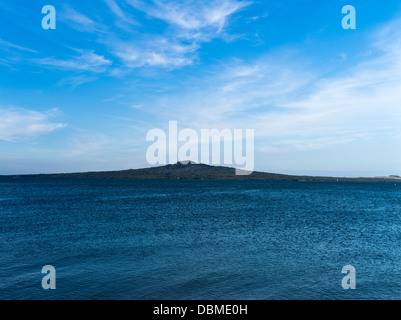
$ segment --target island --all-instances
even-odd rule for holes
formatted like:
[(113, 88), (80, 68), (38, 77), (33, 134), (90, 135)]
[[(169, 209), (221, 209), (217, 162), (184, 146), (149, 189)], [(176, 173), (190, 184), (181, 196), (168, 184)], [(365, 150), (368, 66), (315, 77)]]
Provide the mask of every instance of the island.
[(401, 177), (393, 175), (386, 177), (360, 177), (356, 178), (342, 177), (304, 176), (279, 174), (255, 171), (248, 175), (235, 175), (235, 168), (220, 166), (214, 166), (189, 162), (179, 162), (179, 163), (156, 167), (116, 171), (91, 172), (71, 173), (49, 174), (21, 175), (16, 175), (0, 176), (0, 179), (11, 179), (30, 178), (35, 179), (39, 178), (60, 179), (130, 179), (153, 180), (157, 179), (168, 180), (248, 180), (273, 181), (297, 181), (306, 182), (310, 181), (323, 182), (401, 182)]

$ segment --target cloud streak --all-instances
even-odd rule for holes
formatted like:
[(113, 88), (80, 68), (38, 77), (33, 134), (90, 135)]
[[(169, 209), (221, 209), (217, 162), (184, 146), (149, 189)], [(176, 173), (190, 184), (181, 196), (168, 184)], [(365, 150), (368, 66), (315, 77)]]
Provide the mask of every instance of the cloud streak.
[(74, 29), (81, 32), (91, 32), (89, 33), (98, 32), (103, 31), (103, 27), (99, 24), (91, 19), (87, 16), (77, 11), (69, 5), (65, 5), (64, 10), (60, 12), (59, 17), (60, 21), (64, 23)]
[(22, 51), (24, 51), (32, 53), (37, 53), (37, 51), (27, 48), (21, 46), (5, 41), (1, 39), (0, 40), (0, 47), (10, 48), (15, 49)]
[[(135, 0), (130, 0), (126, 2), (137, 10), (146, 13), (150, 18), (162, 21), (166, 24), (164, 32), (156, 35), (149, 33), (139, 34), (134, 32), (135, 40), (122, 40), (117, 36), (106, 42), (112, 49), (113, 53), (129, 68), (136, 68), (147, 66), (173, 69), (191, 65), (196, 61), (198, 51), (202, 44), (222, 35), (229, 23), (229, 18), (250, 4), (249, 2), (230, 0), (211, 1), (206, 3), (202, 1), (164, 1), (158, 0), (147, 2)], [(108, 0), (107, 2), (113, 12), (119, 16), (125, 17), (114, 0)]]
[(23, 140), (52, 132), (57, 129), (65, 127), (67, 124), (53, 122), (49, 119), (53, 118), (57, 114), (58, 110), (54, 109), (47, 112), (41, 112), (19, 108), (8, 108), (0, 107), (0, 111), (2, 115), (0, 122), (0, 140), (8, 141), (10, 142)]
[(318, 65), (312, 61), (298, 58), (297, 50), (281, 50), (251, 62), (236, 60), (212, 72), (189, 86), (181, 87), (178, 93), (152, 101), (146, 109), (165, 121), (173, 114), (182, 126), (194, 128), (250, 128), (255, 130), (260, 152), (270, 152), (323, 149), (333, 145), (344, 144), (378, 138), (385, 139), (397, 139), (401, 133), (401, 108), (401, 32), (396, 33), (392, 30), (401, 30), (401, 19), (381, 28), (371, 40), (371, 49), (375, 54), (354, 66), (329, 77), (322, 74)]
[(52, 58), (35, 59), (34, 62), (37, 64), (45, 66), (50, 68), (52, 67), (56, 68), (61, 69), (80, 71), (88, 71), (96, 73), (101, 73), (105, 71), (108, 66), (112, 65), (112, 61), (107, 59), (103, 55), (99, 55), (90, 50), (81, 50), (75, 49), (75, 51), (79, 51), (80, 55), (67, 60)]
[(227, 25), (230, 16), (250, 5), (250, 2), (232, 0), (204, 1), (175, 1), (155, 0), (147, 2), (136, 0), (127, 0), (136, 9), (143, 11), (152, 17), (163, 21), (179, 30), (179, 35), (189, 39), (204, 40), (208, 40), (213, 37), (222, 32)]
[(145, 66), (168, 68), (176, 68), (186, 66), (193, 64), (194, 54), (198, 47), (194, 44), (189, 45), (185, 45), (175, 42), (171, 42), (167, 39), (163, 37), (154, 37), (151, 41), (147, 40), (139, 41), (139, 43), (135, 45), (122, 42), (114, 43), (114, 54), (122, 60), (124, 64), (130, 68), (137, 68)]
[(122, 20), (127, 23), (130, 24), (138, 26), (141, 24), (135, 20), (131, 17), (124, 11), (122, 10), (115, 0), (104, 0), (105, 2), (108, 6), (110, 10), (114, 13), (117, 18)]

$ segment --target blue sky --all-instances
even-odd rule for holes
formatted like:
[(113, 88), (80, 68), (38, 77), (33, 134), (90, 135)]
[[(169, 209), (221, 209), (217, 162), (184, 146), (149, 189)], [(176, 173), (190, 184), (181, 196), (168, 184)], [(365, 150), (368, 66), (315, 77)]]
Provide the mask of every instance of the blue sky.
[[(146, 151), (150, 144), (146, 140), (146, 133), (153, 128), (167, 129), (169, 121), (177, 120), (180, 128), (255, 129), (255, 170), (283, 173), (352, 176), (375, 176), (401, 173), (401, 5), (399, 1), (387, 0), (379, 4), (374, 0), (353, 1), (337, 0), (323, 1), (307, 0), (253, 1), (225, 0), (198, 1), (136, 0), (54, 1), (0, 0), (0, 174), (64, 172), (110, 170), (147, 167)], [(53, 5), (57, 12), (57, 30), (44, 30), (40, 22), (44, 16), (40, 11), (44, 5)], [(343, 15), (340, 10), (346, 5), (354, 5), (357, 15), (357, 30), (344, 30), (341, 25)]]

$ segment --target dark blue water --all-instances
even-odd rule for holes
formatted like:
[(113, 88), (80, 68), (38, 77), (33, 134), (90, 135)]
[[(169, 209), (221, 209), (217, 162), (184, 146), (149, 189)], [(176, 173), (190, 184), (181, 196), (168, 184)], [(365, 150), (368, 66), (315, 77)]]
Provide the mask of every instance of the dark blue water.
[[(390, 183), (337, 183), (229, 181), (156, 181), (11, 179), (0, 181), (0, 299), (401, 299), (401, 187)], [(41, 285), (42, 277), (41, 270), (44, 265), (53, 265), (57, 271), (57, 289), (45, 291)], [(344, 265), (353, 265), (356, 269), (356, 290), (344, 290), (340, 284), (344, 276), (341, 272)]]

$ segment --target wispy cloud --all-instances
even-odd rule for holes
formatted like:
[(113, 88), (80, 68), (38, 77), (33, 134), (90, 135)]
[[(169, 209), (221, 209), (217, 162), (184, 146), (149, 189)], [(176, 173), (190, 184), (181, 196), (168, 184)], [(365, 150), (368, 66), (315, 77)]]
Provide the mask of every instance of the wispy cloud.
[(37, 54), (38, 52), (32, 49), (24, 47), (21, 46), (13, 43), (8, 42), (2, 39), (0, 39), (0, 51), (2, 51), (2, 56), (0, 59), (0, 65), (11, 68), (13, 68), (17, 66), (17, 64), (24, 60), (23, 56), (28, 55)]
[(162, 37), (154, 37), (152, 40), (145, 39), (136, 45), (130, 43), (122, 42), (114, 44), (114, 54), (122, 60), (124, 64), (131, 68), (135, 68), (145, 66), (153, 66), (167, 68), (172, 68), (190, 65), (193, 63), (194, 53), (197, 47), (195, 44), (185, 45), (175, 42), (171, 42), (167, 39)]
[(62, 79), (59, 83), (60, 86), (68, 86), (73, 88), (73, 89), (83, 84), (91, 82), (97, 80), (98, 78), (90, 76), (84, 75), (79, 75), (77, 76), (69, 77)]
[[(129, 4), (136, 9), (146, 13), (151, 18), (163, 21), (166, 25), (163, 32), (156, 35), (149, 33), (135, 34), (135, 38), (131, 40), (119, 40), (117, 35), (107, 42), (115, 56), (122, 60), (124, 64), (130, 68), (136, 68), (146, 66), (158, 67), (170, 69), (191, 65), (196, 61), (198, 52), (203, 42), (208, 42), (217, 37), (228, 38), (224, 33), (225, 29), (229, 24), (229, 18), (250, 4), (250, 2), (231, 0), (222, 0), (206, 2), (200, 1), (166, 1), (158, 0), (147, 2), (136, 0), (127, 0)], [(114, 0), (106, 0), (115, 14), (125, 17)]]
[(98, 55), (91, 50), (81, 50), (75, 49), (75, 51), (79, 51), (80, 55), (66, 60), (62, 59), (50, 58), (37, 59), (33, 60), (33, 62), (40, 65), (62, 69), (73, 70), (77, 70), (88, 71), (96, 73), (100, 73), (105, 71), (107, 66), (112, 65), (112, 61), (107, 59), (102, 55)]
[(259, 20), (259, 19), (263, 19), (268, 17), (270, 15), (267, 12), (261, 15), (251, 16), (253, 17), (247, 18), (247, 23)]
[[(401, 97), (399, 93), (401, 88), (401, 32), (392, 32), (386, 35), (387, 25), (378, 31), (376, 35), (378, 40), (374, 41), (372, 47), (376, 52), (377, 56), (360, 63), (354, 67), (331, 78), (323, 78), (314, 84), (309, 95), (303, 99), (286, 103), (279, 104), (279, 107), (286, 109), (287, 121), (291, 118), (293, 122), (290, 126), (282, 119), (276, 117), (272, 120), (283, 130), (305, 136), (315, 135), (336, 137), (340, 140), (347, 137), (353, 140), (370, 135), (375, 136), (385, 136), (389, 138), (398, 136), (401, 131), (399, 124), (401, 120)], [(401, 24), (401, 19), (390, 23), (398, 31)]]
[(37, 53), (37, 51), (27, 48), (21, 46), (5, 41), (1, 39), (0, 40), (0, 47), (10, 48), (33, 53)]
[(109, 150), (113, 146), (113, 142), (111, 138), (104, 134), (96, 132), (85, 132), (85, 134), (82, 133), (73, 138), (70, 142), (68, 153), (68, 157), (75, 157), (84, 155), (85, 156), (92, 156), (102, 154)]
[(61, 10), (58, 19), (62, 22), (74, 29), (78, 31), (85, 32), (99, 32), (103, 29), (101, 25), (91, 19), (87, 16), (81, 13), (77, 12), (74, 8), (69, 5), (65, 5), (62, 11)]
[(17, 141), (31, 138), (43, 134), (49, 133), (59, 128), (63, 128), (67, 124), (52, 122), (50, 119), (56, 116), (59, 110), (55, 109), (45, 112), (41, 112), (19, 108), (8, 108), (0, 107), (1, 118), (0, 119), (0, 140), (11, 141)]
[(140, 23), (138, 22), (130, 16), (124, 11), (122, 10), (115, 0), (104, 0), (105, 2), (113, 13), (115, 14), (117, 18), (129, 24), (136, 25), (140, 25)]
[(251, 128), (255, 130), (261, 151), (269, 152), (319, 149), (334, 145), (372, 139), (397, 139), (401, 132), (401, 94), (401, 32), (392, 32), (401, 29), (401, 19), (381, 28), (371, 40), (371, 48), (375, 55), (347, 69), (326, 76), (320, 65), (311, 60), (298, 58), (297, 51), (280, 51), (250, 62), (236, 60), (190, 84), (182, 86), (176, 93), (151, 101), (146, 109), (165, 121), (173, 115), (184, 126), (195, 128)]
[(140, 0), (127, 0), (131, 5), (137, 9), (145, 12), (150, 16), (162, 20), (171, 25), (181, 30), (180, 35), (193, 39), (207, 39), (221, 32), (227, 26), (229, 17), (233, 14), (248, 6), (250, 2), (231, 0), (203, 1), (191, 1), (187, 0), (181, 1), (176, 1), (154, 0), (149, 2), (145, 2)]

